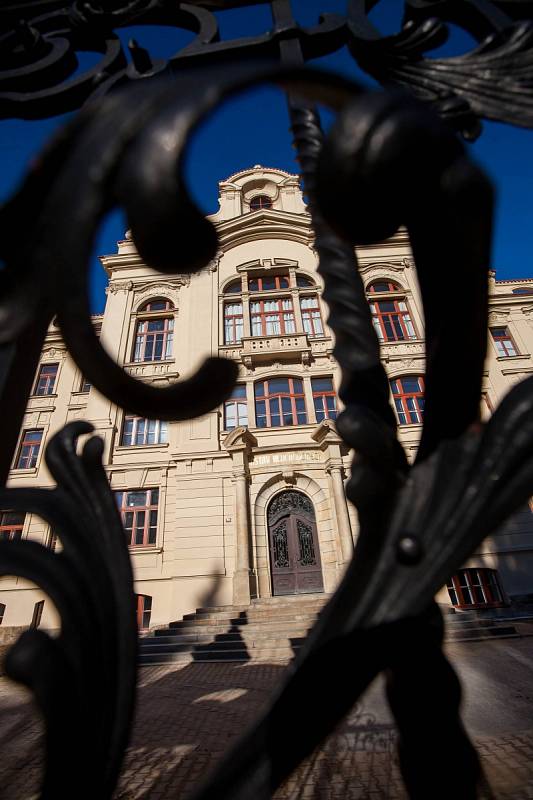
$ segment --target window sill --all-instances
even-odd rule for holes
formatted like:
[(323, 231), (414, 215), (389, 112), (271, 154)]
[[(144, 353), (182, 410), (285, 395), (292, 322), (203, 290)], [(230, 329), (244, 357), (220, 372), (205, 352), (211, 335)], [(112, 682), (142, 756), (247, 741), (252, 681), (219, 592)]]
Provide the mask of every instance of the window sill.
[(173, 357), (172, 359), (149, 360), (143, 361), (132, 361), (124, 363), (124, 367), (132, 368), (133, 367), (139, 367), (145, 365), (156, 365), (165, 364), (167, 365), (176, 363)]
[(496, 360), (499, 362), (522, 361), (528, 360), (530, 358), (530, 354), (518, 354), (514, 356), (497, 356)]
[(140, 554), (161, 553), (164, 549), (160, 546), (154, 545), (129, 545), (128, 547), (130, 554)]
[(132, 445), (117, 445), (115, 448), (115, 452), (119, 453), (123, 453), (133, 451), (147, 451), (151, 452), (162, 448), (166, 450), (169, 446), (169, 442), (158, 444)]
[(11, 471), (13, 473), (13, 477), (23, 476), (27, 476), (36, 475), (38, 471), (38, 466), (30, 468), (21, 468), (13, 467)]
[(31, 400), (41, 399), (43, 400), (51, 398), (53, 399), (57, 399), (58, 395), (54, 392), (55, 393), (45, 394), (33, 394), (29, 396), (30, 401)]

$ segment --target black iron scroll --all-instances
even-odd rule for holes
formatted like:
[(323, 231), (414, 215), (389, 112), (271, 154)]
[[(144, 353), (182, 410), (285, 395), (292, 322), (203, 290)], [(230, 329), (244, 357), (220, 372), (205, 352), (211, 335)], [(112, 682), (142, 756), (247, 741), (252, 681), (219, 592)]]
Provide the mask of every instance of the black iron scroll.
[[(485, 427), (478, 422), (481, 372), (485, 351), (491, 191), (482, 173), (469, 161), (453, 129), (470, 138), (478, 134), (481, 116), (532, 126), (533, 45), (528, 0), (407, 1), (405, 28), (395, 37), (380, 37), (367, 20), (372, 1), (352, 0), (346, 16), (325, 15), (316, 27), (303, 30), (292, 18), (289, 0), (271, 0), (274, 28), (260, 37), (220, 43), (212, 10), (248, 4), (218, 1), (177, 4), (159, 0), (32, 1), (5, 4), (0, 11), (0, 115), (31, 118), (73, 109), (92, 98), (44, 152), (18, 194), (0, 211), (2, 270), (0, 274), (0, 475), (6, 478), (46, 330), (54, 316), (72, 356), (86, 377), (114, 403), (142, 416), (179, 420), (201, 415), (227, 398), (236, 377), (234, 364), (210, 358), (194, 377), (164, 391), (137, 382), (109, 358), (92, 331), (87, 296), (87, 263), (96, 227), (103, 214), (116, 204), (125, 208), (139, 254), (160, 272), (194, 272), (204, 267), (217, 250), (216, 232), (191, 201), (181, 173), (185, 147), (200, 120), (233, 93), (270, 80), (288, 94), (294, 136), (309, 204), (338, 360), (343, 372), (341, 395), (346, 409), (337, 422), (340, 434), (357, 453), (347, 493), (359, 510), (361, 529), (353, 562), (270, 709), (217, 770), (198, 798), (268, 798), (285, 777), (330, 732), (377, 673), (387, 671), (390, 702), (399, 727), (402, 770), (411, 798), (446, 798), (461, 783), (464, 798), (476, 797), (480, 764), (458, 716), (460, 685), (441, 651), (442, 621), (431, 598), (479, 542), (532, 493), (533, 392), (530, 379), (513, 388)], [(90, 429), (80, 423), (66, 428), (47, 448), (47, 460), (58, 485), (56, 490), (3, 490), (2, 505), (38, 513), (57, 529), (64, 550), (54, 555), (30, 541), (1, 543), (0, 569), (35, 580), (54, 600), (62, 621), (61, 637), (53, 641), (37, 630), (26, 633), (13, 648), (7, 662), (10, 675), (32, 687), (46, 718), (48, 758), (42, 797), (70, 796), (74, 784), (80, 797), (110, 798), (117, 778), (132, 716), (136, 648), (132, 578), (122, 528), (101, 464), (99, 439), (90, 439), (78, 457), (75, 438)], [(397, 440), (387, 383), (352, 247), (391, 236), (401, 224), (409, 230), (424, 304), (427, 343), (426, 416), (417, 460), (410, 467)], [(453, 368), (465, 388), (465, 401), (452, 420), (444, 407), (442, 387), (452, 368), (452, 354), (445, 334), (439, 272), (456, 269), (464, 289), (455, 313), (466, 343)], [(134, 23), (175, 25), (196, 31), (196, 40), (166, 62), (157, 62), (133, 42), (128, 66), (114, 29)], [(364, 94), (357, 84), (300, 68), (303, 62), (345, 44), (367, 72), (418, 97), (395, 92)], [(462, 24), (481, 41), (477, 50), (458, 59), (427, 60), (423, 53), (444, 38), (446, 19)], [(339, 117), (324, 146), (314, 103), (326, 103)], [(75, 75), (77, 52), (99, 51), (101, 63), (86, 74)], [(305, 715), (309, 683), (320, 676), (320, 707), (311, 721)], [(171, 251), (178, 219), (182, 227), (180, 252)], [(170, 133), (172, 148), (158, 148), (159, 137)], [(86, 747), (89, 735), (98, 739), (97, 749)], [(249, 61), (251, 55), (268, 59), (268, 64)], [(426, 109), (429, 102), (445, 122)]]

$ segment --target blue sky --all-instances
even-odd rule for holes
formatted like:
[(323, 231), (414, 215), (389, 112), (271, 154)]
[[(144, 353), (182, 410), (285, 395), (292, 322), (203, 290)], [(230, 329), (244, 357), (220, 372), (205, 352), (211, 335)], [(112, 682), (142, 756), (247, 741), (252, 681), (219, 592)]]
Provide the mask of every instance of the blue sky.
[[(260, 89), (233, 101), (218, 111), (200, 131), (189, 149), (187, 177), (193, 196), (207, 214), (217, 210), (217, 182), (234, 172), (254, 164), (277, 166), (289, 171), (298, 171), (288, 131), (289, 124), (283, 95), (274, 89)], [(533, 277), (533, 220), (532, 215), (533, 181), (532, 156), (533, 132), (496, 123), (484, 123), (484, 132), (476, 143), (466, 146), (491, 177), (496, 187), (497, 201), (492, 266), (496, 269), (498, 278)], [(16, 188), (32, 158), (65, 118), (31, 122), (15, 120), (0, 121), (0, 200), (6, 199)], [(124, 236), (125, 222), (120, 212), (114, 212), (103, 222), (95, 245), (91, 283), (92, 306), (95, 313), (103, 310), (105, 277), (96, 254), (116, 252), (116, 241)], [(192, 38), (191, 34), (168, 28), (147, 26), (127, 29), (118, 32), (125, 44), (133, 36), (156, 57), (168, 57)], [(244, 9), (217, 13), (223, 40), (263, 32), (271, 27), (268, 7), (256, 6)], [(320, 12), (344, 12), (347, 0), (293, 0), (294, 12), (301, 25), (316, 24)], [(372, 13), (373, 21), (384, 34), (398, 30), (402, 4), (399, 0), (381, 0)], [(372, 84), (359, 70), (347, 52), (343, 51), (312, 63)], [(452, 27), (450, 41), (436, 52), (440, 55), (455, 55), (470, 49), (473, 43), (469, 36)]]

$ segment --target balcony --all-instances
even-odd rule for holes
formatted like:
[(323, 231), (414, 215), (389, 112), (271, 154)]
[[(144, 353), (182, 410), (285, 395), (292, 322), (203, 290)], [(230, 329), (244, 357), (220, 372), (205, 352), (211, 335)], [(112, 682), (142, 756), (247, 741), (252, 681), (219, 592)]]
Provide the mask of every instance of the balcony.
[(243, 337), (239, 353), (243, 363), (248, 368), (262, 362), (283, 358), (298, 359), (305, 364), (310, 363), (311, 353), (311, 347), (306, 333), (299, 334), (280, 335), (264, 337)]

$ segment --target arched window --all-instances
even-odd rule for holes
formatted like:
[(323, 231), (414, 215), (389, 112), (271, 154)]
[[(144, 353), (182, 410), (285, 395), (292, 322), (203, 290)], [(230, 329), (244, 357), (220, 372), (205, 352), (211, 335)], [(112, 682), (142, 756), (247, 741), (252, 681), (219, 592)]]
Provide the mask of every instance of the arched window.
[(256, 195), (251, 199), (250, 204), (250, 211), (255, 211), (263, 209), (268, 209), (272, 208), (272, 199), (266, 195)]
[(224, 294), (231, 294), (240, 293), (242, 289), (242, 282), (240, 278), (231, 282), (224, 288)]
[(301, 288), (305, 288), (314, 287), (315, 283), (309, 277), (302, 275), (296, 275), (296, 282), (297, 286)]
[(503, 595), (499, 583), (496, 570), (484, 568), (470, 568), (460, 570), (448, 581), (447, 587), (452, 605), (459, 608), (492, 607), (504, 605)]
[(307, 415), (302, 380), (294, 378), (274, 378), (256, 382), (254, 387), (255, 391), (255, 403), (256, 423), (257, 427), (269, 427), (288, 426), (307, 423)]
[(398, 420), (400, 425), (404, 425), (417, 424), (423, 422), (424, 400), (424, 380), (423, 376), (416, 376), (412, 375), (390, 380), (390, 385)]
[(156, 298), (147, 302), (139, 309), (135, 335), (134, 355), (133, 360), (137, 362), (168, 360), (172, 358), (174, 319), (173, 313), (174, 305), (166, 298)]
[[(402, 341), (416, 338), (416, 333), (403, 291), (397, 283), (387, 280), (375, 280), (366, 288), (369, 296), (373, 324), (380, 342), (389, 342)], [(379, 299), (373, 299), (375, 294), (387, 294), (387, 298)]]

